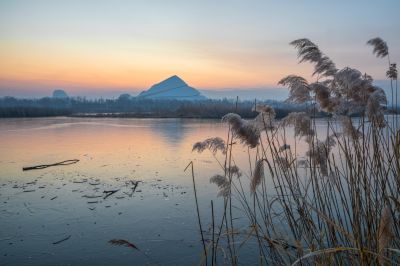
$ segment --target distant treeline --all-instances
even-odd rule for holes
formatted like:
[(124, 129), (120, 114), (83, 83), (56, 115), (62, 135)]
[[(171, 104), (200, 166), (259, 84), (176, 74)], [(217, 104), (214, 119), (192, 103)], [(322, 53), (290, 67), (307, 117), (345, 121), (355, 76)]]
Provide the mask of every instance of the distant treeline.
[[(249, 101), (217, 100), (191, 101), (169, 100), (157, 100), (129, 97), (120, 97), (117, 99), (96, 99), (92, 100), (84, 98), (49, 98), (49, 97), (38, 99), (19, 99), (11, 97), (0, 98), (0, 117), (35, 117), (60, 116), (110, 117), (166, 117), (189, 118), (220, 118), (227, 113), (232, 112), (236, 112), (244, 118), (253, 118), (257, 114), (251, 110), (255, 102)], [(282, 118), (290, 112), (304, 110), (305, 105), (295, 105), (271, 100), (264, 102), (274, 107), (278, 118)]]

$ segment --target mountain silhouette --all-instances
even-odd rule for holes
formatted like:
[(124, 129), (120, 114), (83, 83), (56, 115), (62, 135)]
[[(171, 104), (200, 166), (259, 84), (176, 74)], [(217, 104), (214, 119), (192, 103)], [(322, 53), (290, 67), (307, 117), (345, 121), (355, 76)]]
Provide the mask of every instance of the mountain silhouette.
[(141, 92), (138, 96), (139, 97), (155, 99), (166, 99), (187, 100), (205, 100), (206, 98), (196, 89), (191, 87), (185, 82), (180, 78), (176, 74), (154, 85), (146, 91)]

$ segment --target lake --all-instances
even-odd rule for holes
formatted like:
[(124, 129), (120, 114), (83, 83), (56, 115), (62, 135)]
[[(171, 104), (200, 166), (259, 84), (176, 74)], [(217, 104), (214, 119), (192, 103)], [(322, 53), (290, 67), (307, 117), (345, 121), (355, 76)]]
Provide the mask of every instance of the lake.
[[(208, 151), (201, 154), (192, 151), (192, 144), (209, 137), (219, 137), (226, 139), (228, 127), (217, 120), (148, 119), (89, 119), (57, 117), (58, 118), (2, 119), (0, 125), (0, 180), (1, 220), (0, 247), (1, 265), (158, 265), (194, 265), (200, 261), (202, 247), (197, 221), (191, 173), (183, 170), (193, 160), (204, 230), (209, 230), (210, 220), (210, 200), (215, 200), (215, 209), (222, 208), (223, 199), (215, 197), (218, 191), (215, 185), (209, 183), (209, 178), (216, 173), (223, 173), (220, 167)], [(76, 164), (22, 172), (22, 167), (59, 162), (70, 159), (80, 159)], [(135, 244), (141, 251), (123, 247), (113, 246), (107, 242), (112, 239), (125, 239)], [(235, 161), (247, 165), (248, 160), (247, 149), (238, 144), (239, 153)], [(104, 200), (104, 190), (119, 190)], [(133, 183), (140, 181), (132, 195)], [(221, 161), (224, 155), (217, 155)]]
[[(208, 150), (202, 153), (192, 152), (192, 147), (195, 142), (211, 137), (227, 138), (228, 126), (217, 120), (169, 119), (58, 118), (6, 119), (0, 120), (0, 214), (1, 218), (0, 247), (0, 265), (196, 265), (201, 261), (202, 245), (198, 224), (191, 171), (183, 171), (189, 163), (193, 163), (203, 229), (207, 244), (211, 237), (211, 199), (214, 203), (216, 222), (220, 222), (224, 199), (217, 196), (218, 188), (209, 182), (210, 176), (224, 173), (217, 161), (223, 163), (225, 155), (217, 154), (215, 159)], [(245, 190), (249, 190), (249, 158), (254, 165), (256, 149), (249, 150), (238, 142), (234, 144), (233, 160), (243, 173), (242, 179)], [(245, 256), (240, 256), (240, 265), (258, 265), (256, 239), (251, 239), (237, 251)], [(234, 222), (237, 230), (245, 235), (249, 228), (247, 217), (234, 202), (235, 213)], [(22, 167), (53, 163), (76, 158), (80, 161), (75, 164), (22, 172)], [(109, 244), (111, 239), (124, 239), (134, 244), (139, 250)], [(316, 119), (316, 128), (321, 136), (326, 135), (326, 121)], [(308, 146), (304, 142), (296, 145), (299, 160)], [(294, 146), (293, 129), (287, 128), (287, 144)], [(266, 173), (266, 186), (274, 187)], [(104, 191), (116, 191), (108, 196)], [(224, 247), (224, 238), (219, 244)], [(224, 251), (220, 252), (222, 261)]]

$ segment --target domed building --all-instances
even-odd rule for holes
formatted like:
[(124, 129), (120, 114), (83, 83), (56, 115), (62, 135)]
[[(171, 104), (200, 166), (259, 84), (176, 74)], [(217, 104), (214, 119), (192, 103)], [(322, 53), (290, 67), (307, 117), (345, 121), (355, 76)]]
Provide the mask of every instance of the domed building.
[(52, 96), (54, 98), (64, 99), (69, 98), (68, 94), (63, 90), (59, 89), (57, 89), (53, 91)]

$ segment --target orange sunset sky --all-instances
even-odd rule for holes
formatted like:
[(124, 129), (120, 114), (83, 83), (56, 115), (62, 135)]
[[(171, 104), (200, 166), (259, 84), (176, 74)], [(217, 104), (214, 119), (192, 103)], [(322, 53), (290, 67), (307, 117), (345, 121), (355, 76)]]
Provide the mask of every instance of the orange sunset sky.
[(174, 74), (178, 75), (193, 87), (201, 89), (224, 89), (273, 88), (279, 79), (288, 74), (300, 74), (310, 79), (311, 66), (297, 63), (296, 52), (288, 43), (297, 38), (307, 37), (316, 43), (339, 67), (352, 66), (370, 74), (377, 79), (384, 79), (386, 62), (373, 57), (370, 47), (365, 44), (368, 39), (379, 36), (388, 42), (393, 62), (400, 58), (400, 37), (398, 33), (400, 2), (396, 1), (353, 1), (335, 1), (331, 3), (319, 1), (86, 1), (0, 0), (0, 94), (20, 95), (24, 92), (46, 92), (58, 87), (71, 92), (108, 90), (138, 92)]

